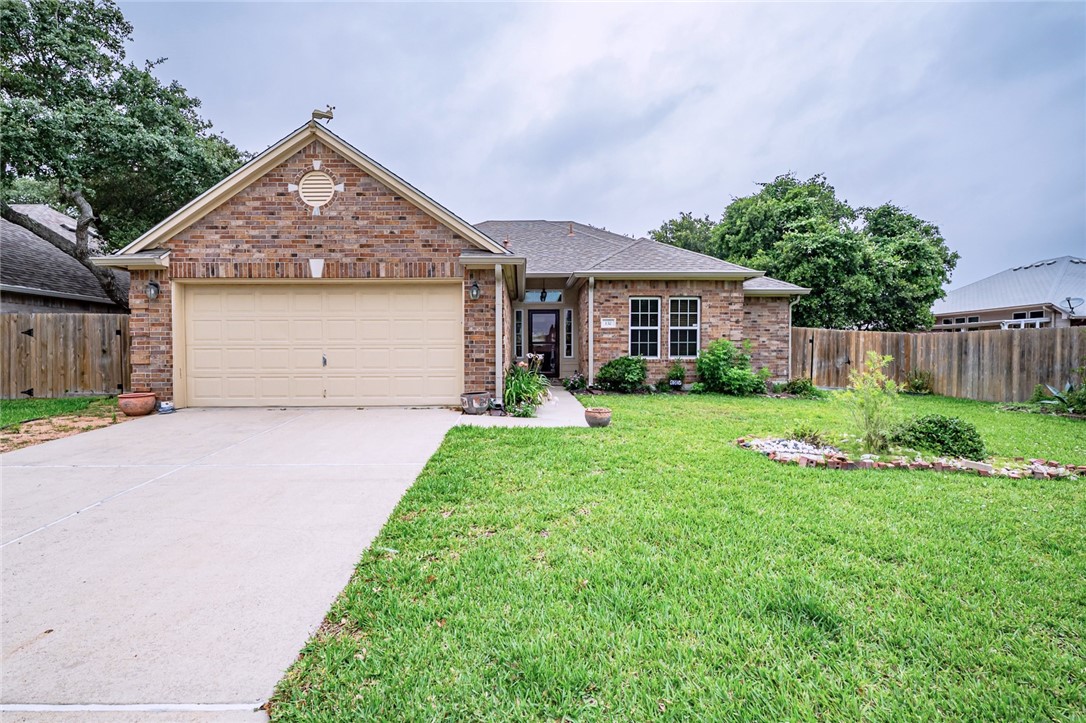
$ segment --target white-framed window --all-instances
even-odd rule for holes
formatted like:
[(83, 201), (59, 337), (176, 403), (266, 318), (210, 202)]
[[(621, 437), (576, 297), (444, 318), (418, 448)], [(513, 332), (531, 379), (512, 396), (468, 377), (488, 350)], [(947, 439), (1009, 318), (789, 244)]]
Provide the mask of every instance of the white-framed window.
[(700, 299), (695, 297), (677, 297), (669, 299), (669, 358), (694, 358), (698, 355), (700, 336)]
[(573, 310), (567, 308), (564, 312), (564, 345), (563, 354), (564, 358), (573, 358)]
[(648, 358), (660, 358), (660, 299), (656, 297), (630, 297), (630, 313), (629, 352), (630, 356), (640, 356)]
[(1026, 312), (1013, 312), (1012, 319), (1018, 320), (1019, 319), (1027, 319)]
[(1035, 311), (1029, 311), (1029, 319), (1045, 318), (1045, 314), (1044, 310), (1039, 310)]
[(514, 314), (514, 357), (518, 359), (524, 357), (523, 340), (523, 309), (515, 309)]

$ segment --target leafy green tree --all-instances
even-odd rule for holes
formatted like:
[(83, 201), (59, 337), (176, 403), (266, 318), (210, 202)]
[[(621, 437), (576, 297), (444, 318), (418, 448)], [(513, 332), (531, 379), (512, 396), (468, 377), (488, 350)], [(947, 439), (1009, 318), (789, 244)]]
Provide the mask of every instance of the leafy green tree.
[[(943, 295), (942, 290), (957, 262), (959, 255), (949, 250), (937, 227), (892, 204), (856, 210), (839, 197), (823, 175), (816, 175), (804, 181), (789, 173), (763, 184), (756, 194), (731, 200), (703, 249), (706, 253), (736, 263), (765, 271), (768, 275), (813, 289), (811, 294), (800, 299), (794, 309), (794, 323), (801, 326), (895, 330), (931, 328), (931, 304)], [(679, 237), (679, 231), (689, 229), (689, 214), (663, 224), (653, 238)]]
[(903, 330), (915, 328), (930, 328), (935, 320), (930, 310), (934, 302), (944, 295), (942, 288), (949, 280), (960, 256), (949, 248), (937, 227), (890, 203), (874, 208), (863, 208), (859, 211), (865, 236), (870, 242), (875, 263), (871, 271), (879, 288), (890, 292), (874, 294), (866, 328), (881, 330)]
[[(233, 171), (245, 158), (231, 143), (210, 131), (211, 124), (198, 115), (199, 102), (177, 83), (163, 84), (152, 73), (161, 60), (138, 66), (125, 61), (125, 43), (131, 39), (132, 28), (112, 0), (0, 0), (0, 122), (4, 129), (0, 183), (7, 197), (29, 178), (39, 183), (38, 189), (56, 188), (55, 205), (77, 210), (76, 244), (58, 245), (94, 272), (110, 297), (121, 303), (111, 272), (90, 265), (89, 229), (93, 223), (112, 249), (124, 244)], [(4, 207), (5, 217), (14, 215)]]
[(660, 227), (649, 232), (652, 239), (661, 243), (665, 243), (696, 252), (710, 254), (711, 250), (712, 234), (716, 224), (710, 220), (709, 215), (702, 218), (695, 217), (689, 212), (681, 212), (679, 218), (666, 221)]

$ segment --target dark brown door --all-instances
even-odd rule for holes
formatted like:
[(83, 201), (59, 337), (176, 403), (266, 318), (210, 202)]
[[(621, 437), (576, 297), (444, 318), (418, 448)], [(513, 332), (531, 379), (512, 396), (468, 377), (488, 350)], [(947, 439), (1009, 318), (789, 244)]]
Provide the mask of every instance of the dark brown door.
[(541, 372), (549, 377), (557, 377), (559, 373), (558, 341), (559, 337), (559, 311), (529, 311), (529, 352), (542, 356)]

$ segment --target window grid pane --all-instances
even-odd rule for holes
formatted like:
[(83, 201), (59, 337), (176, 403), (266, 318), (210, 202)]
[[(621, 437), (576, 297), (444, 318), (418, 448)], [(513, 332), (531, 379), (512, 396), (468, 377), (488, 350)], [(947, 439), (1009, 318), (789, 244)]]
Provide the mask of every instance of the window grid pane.
[(565, 358), (571, 358), (573, 355), (573, 313), (571, 309), (567, 309), (565, 313), (564, 355)]
[(669, 356), (674, 358), (679, 357), (697, 357), (699, 342), (700, 300), (696, 298), (672, 298), (669, 303)]
[(631, 298), (630, 303), (630, 336), (629, 355), (634, 356), (640, 356), (656, 358), (660, 355), (659, 345), (660, 341), (660, 300), (656, 298)]
[(514, 355), (517, 359), (523, 357), (523, 310), (517, 309), (515, 313), (514, 346)]

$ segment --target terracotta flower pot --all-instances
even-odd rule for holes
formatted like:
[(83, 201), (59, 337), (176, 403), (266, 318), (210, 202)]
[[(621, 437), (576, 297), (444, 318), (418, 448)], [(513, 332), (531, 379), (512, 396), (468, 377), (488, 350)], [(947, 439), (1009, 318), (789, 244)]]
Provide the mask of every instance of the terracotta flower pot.
[(147, 415), (154, 410), (156, 403), (156, 394), (148, 392), (132, 393), (122, 394), (118, 396), (118, 405), (120, 409), (125, 415), (130, 417)]
[(585, 417), (586, 421), (590, 427), (605, 427), (610, 424), (612, 412), (610, 408), (585, 408)]

